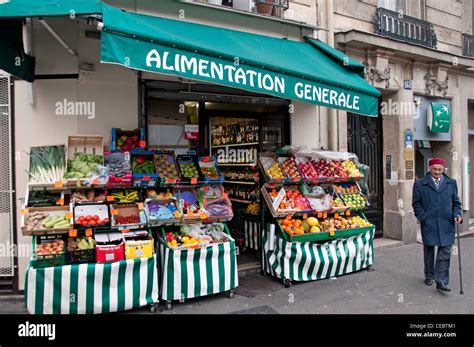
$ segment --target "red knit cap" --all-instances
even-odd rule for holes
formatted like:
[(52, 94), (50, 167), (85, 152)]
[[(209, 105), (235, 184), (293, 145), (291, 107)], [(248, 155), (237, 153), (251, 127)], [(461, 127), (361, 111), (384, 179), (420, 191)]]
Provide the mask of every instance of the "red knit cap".
[(443, 159), (439, 158), (433, 158), (429, 160), (429, 166), (436, 165), (440, 165), (444, 166), (445, 165), (445, 161)]

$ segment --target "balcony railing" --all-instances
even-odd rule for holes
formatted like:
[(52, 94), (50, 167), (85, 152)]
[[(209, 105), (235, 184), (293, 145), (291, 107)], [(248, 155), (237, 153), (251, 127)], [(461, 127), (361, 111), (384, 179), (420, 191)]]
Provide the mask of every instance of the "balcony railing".
[(474, 35), (467, 34), (463, 34), (463, 55), (469, 57), (474, 57)]
[(430, 48), (437, 48), (437, 39), (433, 28), (433, 24), (429, 22), (397, 12), (382, 8), (377, 8), (375, 22), (375, 32), (379, 35), (386, 37), (419, 45)]

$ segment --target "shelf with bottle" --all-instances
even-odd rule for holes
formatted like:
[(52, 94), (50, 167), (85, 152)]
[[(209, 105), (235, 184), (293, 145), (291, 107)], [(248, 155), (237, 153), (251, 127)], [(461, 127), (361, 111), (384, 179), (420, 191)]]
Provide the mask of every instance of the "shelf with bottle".
[(259, 144), (259, 128), (258, 124), (254, 123), (249, 123), (245, 124), (241, 123), (233, 123), (235, 124), (223, 125), (215, 126), (211, 127), (211, 146), (214, 147), (220, 146), (222, 147), (231, 145), (231, 146), (243, 144), (248, 144), (252, 143)]

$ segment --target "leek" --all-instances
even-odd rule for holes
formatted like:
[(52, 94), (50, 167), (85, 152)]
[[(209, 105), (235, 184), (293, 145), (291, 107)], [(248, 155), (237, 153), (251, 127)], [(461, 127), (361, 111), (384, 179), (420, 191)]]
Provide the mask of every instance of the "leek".
[(65, 146), (43, 146), (41, 147), (33, 147), (30, 149), (30, 153), (26, 153), (30, 156), (30, 167), (27, 173), (29, 174), (31, 183), (53, 183), (62, 180), (66, 168), (65, 151)]

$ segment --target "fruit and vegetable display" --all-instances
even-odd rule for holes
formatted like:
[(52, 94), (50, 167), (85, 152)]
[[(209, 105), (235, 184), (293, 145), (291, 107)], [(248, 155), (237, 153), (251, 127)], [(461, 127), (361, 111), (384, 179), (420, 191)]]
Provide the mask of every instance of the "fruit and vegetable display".
[[(301, 193), (298, 189), (287, 189), (283, 198), (279, 205), (277, 210), (280, 211), (292, 210), (299, 211), (311, 211), (311, 208), (307, 200)], [(268, 193), (271, 198), (272, 202), (276, 199), (279, 193), (276, 189), (270, 189), (272, 190)]]
[(173, 155), (169, 154), (160, 154), (154, 154), (154, 161), (157, 173), (162, 180), (175, 180), (179, 179), (178, 171), (176, 165)]
[(56, 255), (64, 253), (64, 241), (59, 239), (51, 241), (41, 243), (36, 246), (36, 250), (35, 251), (37, 256), (41, 256)]
[(205, 247), (213, 243), (221, 243), (229, 240), (225, 231), (225, 227), (223, 223), (217, 223), (192, 225), (188, 226), (182, 226), (177, 230), (170, 231), (165, 229), (166, 240), (169, 247), (176, 248), (182, 247), (185, 248), (196, 248)]
[(131, 175), (132, 168), (131, 170), (130, 155), (128, 151), (124, 153), (105, 153), (104, 157), (105, 165), (109, 171), (109, 175), (113, 175), (113, 176), (121, 178), (127, 175)]
[(136, 224), (140, 223), (140, 219), (139, 215), (131, 214), (132, 215), (120, 216), (116, 216), (115, 219), (115, 224), (121, 225), (130, 224)]
[(299, 218), (293, 218), (290, 214), (285, 218), (278, 221), (284, 231), (291, 235), (301, 235), (310, 233), (331, 232), (342, 230), (369, 227), (374, 226), (369, 222), (359, 216), (338, 216), (336, 219), (334, 216), (321, 219), (312, 216), (305, 219)]
[(32, 191), (28, 198), (28, 206), (31, 207), (40, 207), (55, 206), (60, 204), (58, 202), (61, 197), (61, 194), (54, 193), (45, 191)]
[(198, 168), (196, 166), (195, 162), (191, 159), (178, 159), (178, 162), (181, 173), (183, 177), (188, 179), (192, 178), (196, 178), (200, 177)]
[(352, 194), (357, 193), (360, 191), (357, 185), (355, 184), (346, 184), (342, 183), (340, 184), (335, 184), (335, 189), (338, 193), (345, 194)]
[(50, 146), (34, 147), (30, 148), (29, 157), (30, 155), (29, 180), (30, 183), (54, 183), (62, 180), (66, 169), (65, 146), (61, 145), (62, 146)]
[(67, 229), (70, 225), (70, 219), (66, 218), (66, 212), (58, 213), (52, 213), (37, 211), (29, 213), (25, 222), (25, 229), (28, 230), (58, 229)]
[(204, 161), (204, 158), (203, 160), (199, 160), (199, 165), (202, 173), (206, 179), (213, 181), (217, 181), (221, 179), (221, 175), (220, 175), (216, 166), (216, 161), (214, 160), (210, 160)]
[(105, 191), (96, 191), (92, 189), (86, 191), (82, 190), (72, 191), (72, 193), (70, 199), (71, 202), (80, 203), (97, 202), (106, 200), (106, 196)]
[(139, 197), (138, 196), (138, 192), (137, 190), (133, 190), (125, 189), (126, 190), (121, 190), (113, 191), (110, 195), (114, 197), (114, 202), (125, 203), (132, 203), (137, 201)]
[(347, 179), (348, 175), (343, 166), (341, 162), (336, 160), (329, 160), (321, 159), (317, 161), (313, 159), (311, 162), (320, 178), (343, 179)]
[(72, 237), (68, 238), (67, 247), (68, 252), (72, 252), (80, 250), (87, 250), (94, 249), (96, 244), (94, 238), (90, 236), (86, 237), (85, 236), (83, 237)]
[(365, 197), (358, 193), (354, 193), (352, 194), (342, 194), (342, 198), (347, 206), (348, 206), (354, 209), (362, 209), (366, 207), (367, 203)]
[(287, 176), (296, 181), (302, 179), (302, 177), (297, 167), (296, 163), (295, 158), (291, 157), (285, 158), (287, 159), (281, 160), (284, 158), (279, 158), (279, 161), (281, 161), (280, 165)]
[(79, 216), (76, 216), (75, 223), (76, 224), (84, 226), (97, 226), (104, 225), (110, 222), (109, 218), (105, 218), (101, 219), (98, 215), (83, 215)]
[(298, 164), (297, 163), (297, 167), (299, 170), (303, 175), (306, 180), (315, 181), (319, 180), (319, 176), (315, 168), (311, 162), (303, 158), (297, 158), (296, 161)]
[(182, 211), (183, 216), (186, 218), (200, 218), (200, 214), (205, 212), (201, 208), (198, 200), (194, 190), (186, 190), (184, 189), (179, 191), (179, 193), (175, 193), (175, 197), (179, 198), (179, 205)]
[(80, 152), (75, 152), (73, 160), (68, 160), (67, 168), (67, 172), (65, 173), (64, 178), (69, 179), (80, 179), (87, 178), (91, 177), (94, 173), (98, 171), (99, 165), (102, 165), (104, 160), (102, 155), (98, 155), (88, 154)]
[(116, 150), (121, 151), (131, 151), (129, 150), (140, 148), (140, 139), (138, 135), (122, 135), (117, 139), (115, 146)]
[(342, 165), (347, 173), (348, 173), (349, 177), (361, 177), (363, 176), (360, 171), (357, 167), (355, 163), (351, 160), (346, 160), (342, 162)]
[(286, 178), (277, 162), (274, 162), (269, 168), (265, 170), (265, 171), (269, 178), (276, 180), (280, 180)]
[(170, 189), (163, 190), (158, 192), (154, 189), (150, 189), (147, 191), (147, 195), (149, 199), (158, 200), (162, 200), (169, 199), (173, 198), (173, 194), (171, 193)]
[(155, 173), (155, 167), (153, 161), (150, 157), (141, 156), (137, 155), (132, 157), (132, 170), (134, 174), (148, 174)]
[(334, 208), (344, 208), (346, 207), (344, 203), (341, 198), (337, 197), (334, 197), (331, 202), (331, 206)]

